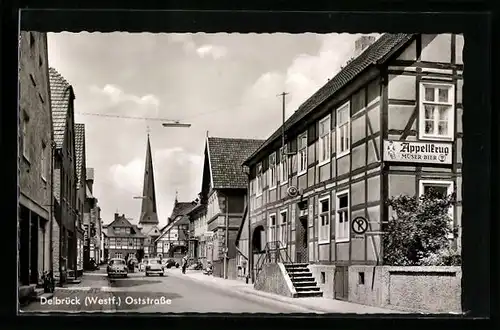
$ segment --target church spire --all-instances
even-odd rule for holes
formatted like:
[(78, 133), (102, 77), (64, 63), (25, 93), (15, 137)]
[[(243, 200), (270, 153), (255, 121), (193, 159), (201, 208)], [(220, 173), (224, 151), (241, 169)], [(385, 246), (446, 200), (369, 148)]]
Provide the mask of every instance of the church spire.
[(143, 190), (143, 196), (141, 210), (141, 214), (139, 224), (151, 224), (156, 225), (159, 223), (158, 219), (156, 203), (153, 166), (151, 148), (150, 144), (149, 131), (147, 137), (147, 145), (145, 165), (144, 181)]

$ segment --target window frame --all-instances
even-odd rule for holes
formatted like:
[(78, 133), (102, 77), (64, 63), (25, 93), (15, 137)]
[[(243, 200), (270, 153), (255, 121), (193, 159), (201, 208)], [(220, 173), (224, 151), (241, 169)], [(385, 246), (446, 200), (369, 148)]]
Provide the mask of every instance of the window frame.
[(22, 154), (25, 160), (29, 161), (28, 141), (27, 137), (28, 131), (29, 118), (25, 113), (22, 117), (21, 129), (22, 147)]
[[(280, 217), (278, 235), (279, 240), (281, 243), (279, 248), (283, 249), (287, 248), (288, 236), (288, 224), (289, 226), (288, 210), (286, 209), (279, 211)], [(283, 217), (281, 216), (285, 213), (285, 222), (282, 222)], [(284, 233), (283, 232), (283, 226), (284, 228)], [(283, 237), (283, 233), (285, 236), (286, 237)]]
[[(277, 157), (276, 152), (274, 152), (270, 154), (268, 158), (269, 162), (268, 174), (269, 178), (269, 189), (275, 189), (277, 186), (277, 165), (276, 161)], [(274, 156), (274, 163), (271, 163), (271, 160)], [(274, 181), (273, 178), (273, 173), (274, 175)]]
[[(419, 140), (454, 141), (455, 131), (455, 123), (456, 99), (455, 84), (444, 82), (428, 82), (424, 81), (419, 84), (420, 95), (419, 100), (419, 119), (418, 136)], [(440, 105), (446, 105), (450, 106), (450, 110), (448, 118), (448, 132), (446, 135), (426, 134), (425, 131), (425, 103), (429, 104)], [(447, 103), (436, 101), (433, 102), (425, 101), (425, 87), (430, 87), (435, 89), (435, 97), (439, 88), (447, 88), (449, 101)]]
[[(298, 134), (297, 141), (297, 177), (306, 173), (308, 168), (308, 153), (307, 130), (299, 135)], [(303, 151), (305, 158), (305, 164), (303, 169), (301, 169), (302, 162), (301, 161), (301, 155)], [(305, 146), (302, 148), (300, 148), (300, 142), (305, 136)]]
[[(276, 213), (270, 213), (268, 216), (268, 224), (267, 243), (275, 242), (276, 240), (277, 233), (276, 232)], [(271, 225), (271, 220), (274, 216), (274, 225)], [(272, 238), (272, 240), (269, 239)]]
[[(331, 226), (331, 209), (332, 211), (331, 203), (331, 199), (329, 194), (324, 196), (323, 196), (318, 199), (318, 218), (317, 216), (318, 222), (318, 244), (326, 244), (330, 242), (331, 236), (330, 238)], [(324, 212), (321, 212), (321, 210), (322, 202), (328, 200), (328, 211)], [(321, 229), (327, 227), (327, 233), (326, 238), (321, 239)], [(322, 225), (320, 220), (321, 220), (323, 215), (326, 215), (328, 220), (328, 224), (326, 225)]]
[[(318, 133), (319, 137), (319, 151), (318, 166), (321, 166), (329, 163), (331, 159), (331, 152), (332, 154), (331, 147), (331, 135), (332, 131), (331, 122), (331, 116), (332, 115), (328, 114), (323, 119), (319, 120), (319, 124), (318, 131), (320, 126), (321, 128), (322, 123), (326, 122), (328, 126), (328, 128), (327, 132), (322, 135)], [(325, 142), (325, 140), (328, 144), (328, 149), (326, 155), (323, 154), (323, 145)]]
[(281, 156), (280, 161), (280, 168), (279, 173), (280, 185), (284, 185), (288, 183), (289, 183), (289, 176), (290, 178), (289, 171), (289, 164), (288, 149), (286, 145), (284, 147), (280, 147), (279, 151)]
[(47, 173), (48, 167), (46, 153), (47, 146), (45, 142), (42, 142), (41, 155), (40, 164), (41, 162), (41, 171), (40, 175), (42, 180), (46, 183), (47, 181)]
[[(335, 216), (335, 243), (349, 242), (351, 238), (350, 231), (351, 212), (350, 197), (350, 193), (349, 189), (348, 189), (337, 192), (336, 191), (335, 197), (336, 201)], [(347, 223), (347, 236), (341, 237), (339, 237), (340, 228), (339, 215), (340, 210), (339, 203), (339, 197), (345, 195), (347, 195), (347, 200), (348, 204), (347, 209), (347, 221), (343, 221)], [(345, 211), (344, 207), (341, 212)]]
[[(352, 143), (351, 138), (351, 122), (350, 105), (350, 101), (347, 101), (340, 106), (336, 108), (335, 112), (336, 118), (336, 122), (335, 126), (336, 132), (336, 157), (337, 159), (350, 154), (351, 147)], [(346, 149), (342, 151), (341, 144), (340, 136), (341, 131), (340, 128), (345, 126), (347, 124), (347, 135), (349, 140), (347, 144)], [(344, 122), (339, 125), (339, 112), (347, 107), (348, 120)]]
[(263, 194), (263, 190), (262, 183), (263, 185), (262, 178), (262, 174), (263, 176), (262, 169), (262, 163), (258, 163), (256, 166), (256, 197), (258, 197), (262, 195)]
[[(450, 195), (455, 192), (455, 186), (454, 181), (450, 180), (423, 179), (419, 180), (419, 196), (423, 195), (425, 191), (425, 186), (439, 186), (443, 187), (443, 186), (447, 188), (447, 194)], [(450, 217), (450, 224), (452, 231), (447, 237), (447, 238), (451, 239), (455, 238), (454, 233), (455, 228), (454, 209), (454, 204), (449, 207), (448, 213)]]

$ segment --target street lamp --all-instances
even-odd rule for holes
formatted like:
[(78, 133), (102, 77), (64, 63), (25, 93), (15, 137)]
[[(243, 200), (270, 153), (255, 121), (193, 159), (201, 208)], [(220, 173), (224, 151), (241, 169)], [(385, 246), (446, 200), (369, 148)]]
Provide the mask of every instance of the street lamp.
[(165, 127), (174, 127), (183, 128), (187, 128), (191, 127), (191, 124), (187, 123), (180, 123), (179, 121), (175, 121), (171, 123), (162, 123), (162, 126)]

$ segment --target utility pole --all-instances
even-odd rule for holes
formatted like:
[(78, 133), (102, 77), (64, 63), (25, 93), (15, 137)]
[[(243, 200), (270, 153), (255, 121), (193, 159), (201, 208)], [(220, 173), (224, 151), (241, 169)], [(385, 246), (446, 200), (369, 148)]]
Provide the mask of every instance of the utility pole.
[(228, 245), (229, 241), (228, 232), (229, 227), (228, 206), (228, 197), (224, 195), (225, 201), (225, 238), (224, 259), (224, 278), (228, 280)]
[(284, 92), (276, 96), (281, 96), (282, 98), (282, 155), (280, 156), (283, 156), (285, 143), (285, 114), (286, 96), (290, 93)]

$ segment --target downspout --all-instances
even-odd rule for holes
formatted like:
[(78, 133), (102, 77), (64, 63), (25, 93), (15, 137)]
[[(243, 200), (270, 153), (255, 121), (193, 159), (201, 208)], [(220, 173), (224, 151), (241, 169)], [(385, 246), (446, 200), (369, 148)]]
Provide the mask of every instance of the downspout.
[(247, 174), (248, 180), (247, 179), (248, 184), (247, 191), (248, 191), (247, 196), (247, 215), (248, 221), (247, 225), (248, 235), (248, 264), (247, 279), (249, 275), (252, 283), (254, 283), (253, 261), (252, 241), (251, 222), (251, 214), (250, 199), (251, 201), (250, 194), (250, 173)]
[(49, 215), (49, 231), (50, 229), (49, 236), (50, 240), (49, 251), (50, 255), (49, 256), (50, 265), (49, 266), (49, 271), (53, 274), (53, 228), (54, 206), (54, 192), (53, 188), (54, 184), (54, 171), (55, 149), (55, 145), (54, 141), (51, 141), (51, 156), (50, 179), (50, 192)]

